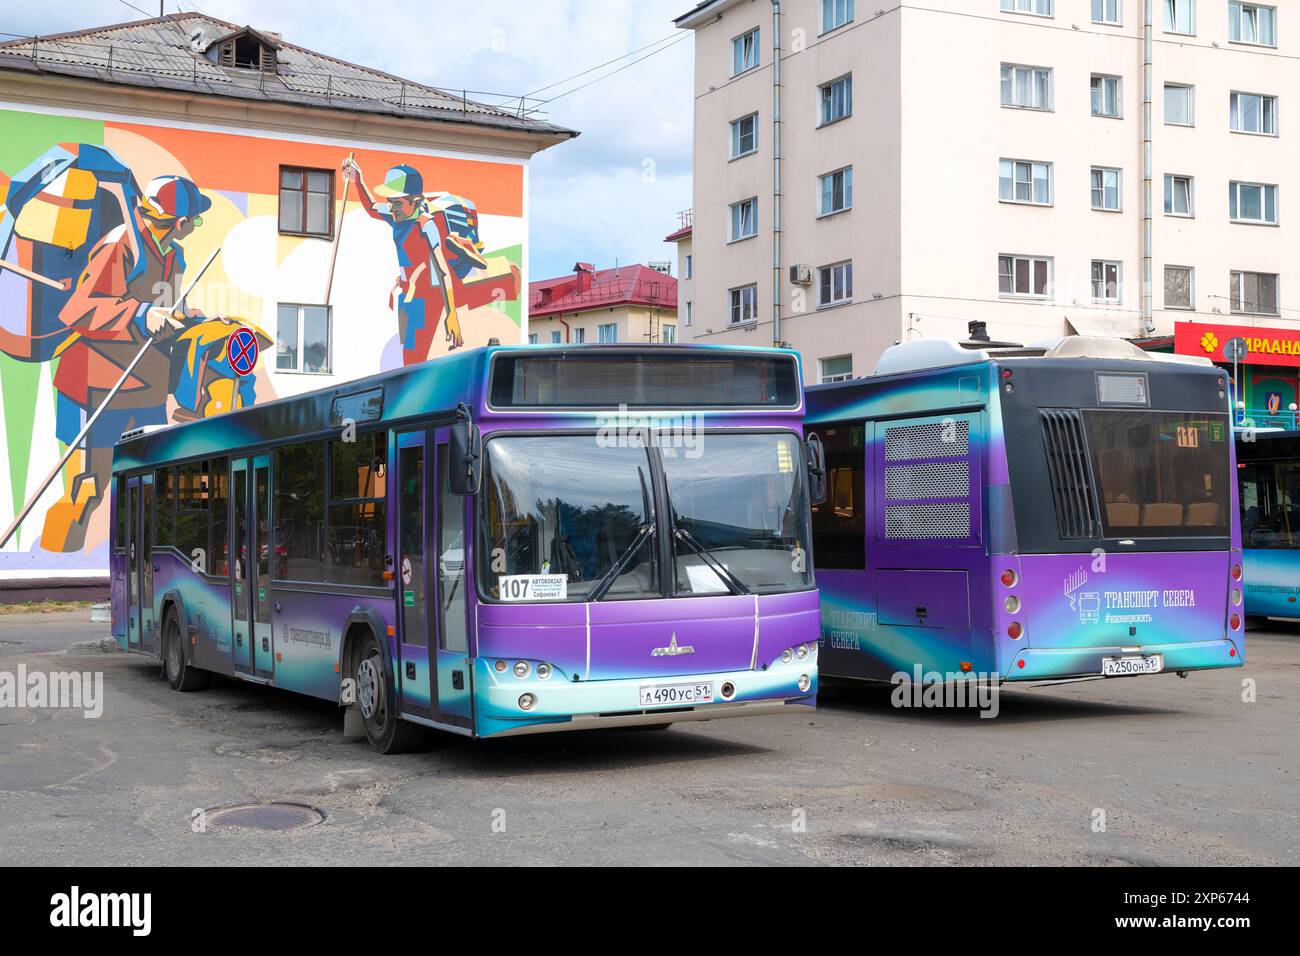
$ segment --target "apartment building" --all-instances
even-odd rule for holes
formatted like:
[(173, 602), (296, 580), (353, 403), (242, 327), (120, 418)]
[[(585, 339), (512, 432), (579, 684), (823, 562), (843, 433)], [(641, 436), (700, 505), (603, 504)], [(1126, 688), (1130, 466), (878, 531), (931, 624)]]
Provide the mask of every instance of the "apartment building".
[(530, 282), (528, 342), (532, 344), (590, 343), (673, 343), (678, 341), (678, 282), (673, 276), (645, 265), (633, 264), (598, 270), (592, 263), (577, 262), (570, 274)]
[[(683, 336), (693, 341), (762, 344), (785, 341), (802, 350), (809, 382), (870, 373), (881, 350), (902, 339), (966, 337), (969, 321), (983, 321), (995, 339), (1034, 341), (1075, 332), (1174, 341), (1175, 326), (1189, 322), (1300, 331), (1300, 264), (1290, 255), (1281, 196), (1300, 157), (1300, 132), (1287, 129), (1283, 101), (1300, 93), (1300, 9), (1227, 0), (936, 0), (869, 5), (842, 0), (705, 0), (675, 22), (695, 32), (694, 317)], [(1187, 336), (1178, 336), (1220, 361), (1223, 337)]]

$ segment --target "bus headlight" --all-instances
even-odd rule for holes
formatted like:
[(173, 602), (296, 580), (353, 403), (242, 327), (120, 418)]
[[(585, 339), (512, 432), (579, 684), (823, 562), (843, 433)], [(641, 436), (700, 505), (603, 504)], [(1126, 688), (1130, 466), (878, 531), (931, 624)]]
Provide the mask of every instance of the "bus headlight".
[(516, 677), (520, 679), (527, 678), (531, 671), (531, 667), (527, 661), (517, 661), (514, 665), (513, 672)]
[(797, 647), (794, 655), (801, 661), (806, 660), (808, 656), (808, 649), (807, 645), (802, 644)]
[(800, 692), (807, 692), (811, 683), (809, 675), (805, 674), (801, 674), (798, 680), (797, 685)]
[(536, 671), (537, 678), (541, 680), (547, 680), (551, 675), (552, 671), (551, 664), (543, 662), (538, 664)]
[(793, 652), (791, 648), (787, 648), (781, 652), (780, 661), (787, 664), (793, 660)]
[(536, 703), (536, 696), (530, 693), (523, 693), (518, 700), (518, 704), (521, 709), (526, 711), (532, 709)]

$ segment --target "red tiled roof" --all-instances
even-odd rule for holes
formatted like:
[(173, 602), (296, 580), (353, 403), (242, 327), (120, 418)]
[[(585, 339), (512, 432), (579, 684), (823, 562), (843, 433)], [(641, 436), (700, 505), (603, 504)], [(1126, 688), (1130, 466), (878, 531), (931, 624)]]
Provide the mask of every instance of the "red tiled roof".
[(677, 279), (643, 265), (635, 264), (613, 269), (596, 270), (590, 277), (590, 288), (579, 292), (577, 274), (572, 274), (531, 282), (529, 316), (535, 318), (571, 312), (579, 312), (621, 305), (654, 306), (677, 309)]
[(675, 242), (691, 236), (693, 227), (689, 225), (679, 229), (665, 237), (664, 242)]

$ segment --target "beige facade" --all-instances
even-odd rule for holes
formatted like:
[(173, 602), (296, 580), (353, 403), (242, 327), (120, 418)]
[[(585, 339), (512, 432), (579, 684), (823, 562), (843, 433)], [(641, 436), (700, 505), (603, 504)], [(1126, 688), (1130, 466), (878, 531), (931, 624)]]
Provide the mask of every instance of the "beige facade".
[(528, 327), (528, 340), (530, 344), (613, 341), (622, 343), (677, 342), (678, 322), (676, 310), (670, 307), (647, 307), (636, 305), (621, 304), (613, 306), (531, 318)]
[[(1300, 268), (1288, 242), (1283, 192), (1300, 155), (1284, 106), (1299, 89), (1300, 11), (1215, 0), (1174, 4), (1192, 11), (1190, 35), (1166, 27), (1166, 2), (1151, 3), (1151, 308), (1143, 312), (1144, 3), (1135, 0), (931, 0), (889, 6), (803, 0), (782, 1), (780, 315), (773, 316), (773, 4), (767, 0), (713, 0), (677, 21), (696, 32), (693, 324), (683, 334), (693, 341), (765, 345), (784, 340), (803, 351), (808, 379), (870, 372), (883, 348), (905, 338), (965, 338), (969, 321), (983, 320), (994, 338), (1033, 342), (1073, 331), (1134, 337), (1171, 334), (1175, 322), (1189, 319), (1300, 328)], [(844, 211), (822, 210), (819, 177), (852, 167), (852, 200)], [(731, 205), (753, 198), (758, 209), (753, 237), (733, 236), (734, 227), (750, 225)], [(747, 69), (745, 41), (732, 42), (758, 28), (757, 64)], [(846, 77), (852, 103), (843, 117), (844, 93), (821, 88)], [(852, 19), (824, 31), (823, 8)], [(1264, 36), (1271, 20), (1274, 46), (1233, 39)], [(1173, 176), (1174, 209), (1165, 213), (1166, 175)], [(1230, 215), (1230, 183), (1237, 183), (1237, 220)], [(792, 283), (791, 268), (802, 266), (810, 283)], [(756, 143), (742, 118), (757, 113)]]

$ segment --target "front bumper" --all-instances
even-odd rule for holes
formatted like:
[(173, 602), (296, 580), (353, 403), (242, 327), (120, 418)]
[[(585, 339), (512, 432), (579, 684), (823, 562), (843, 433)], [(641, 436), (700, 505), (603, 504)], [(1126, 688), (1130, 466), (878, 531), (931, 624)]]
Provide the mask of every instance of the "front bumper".
[[(478, 737), (502, 736), (603, 727), (621, 727), (777, 713), (805, 713), (815, 707), (817, 688), (817, 665), (814, 658), (797, 664), (774, 666), (765, 671), (749, 670), (664, 677), (649, 677), (573, 682), (556, 675), (547, 680), (517, 679), (511, 673), (496, 673), (483, 658), (475, 662), (475, 722)], [(706, 681), (713, 683), (714, 701), (696, 705), (643, 706), (638, 691), (643, 685), (693, 684)], [(532, 693), (537, 702), (527, 712), (519, 706), (519, 696)], [(736, 692), (726, 701), (720, 696), (723, 683), (732, 683)], [(809, 678), (809, 688), (800, 691), (797, 680), (805, 673)]]
[(1136, 650), (1118, 645), (1107, 647), (1043, 648), (1025, 648), (1016, 655), (1002, 679), (1011, 682), (1075, 678), (1102, 675), (1102, 658), (1109, 657), (1162, 655), (1164, 659), (1163, 673), (1243, 666), (1244, 662), (1244, 632), (1238, 632), (1235, 639), (1217, 641), (1145, 645)]

